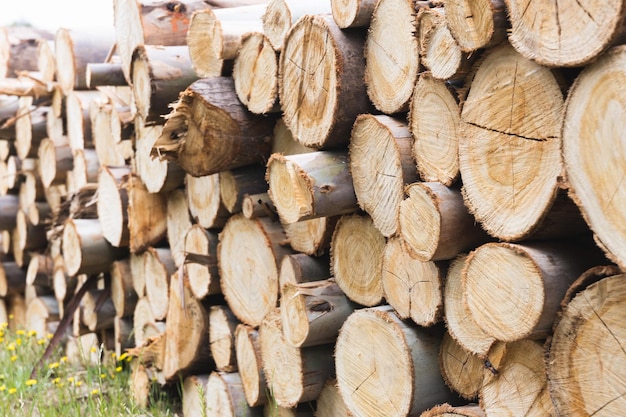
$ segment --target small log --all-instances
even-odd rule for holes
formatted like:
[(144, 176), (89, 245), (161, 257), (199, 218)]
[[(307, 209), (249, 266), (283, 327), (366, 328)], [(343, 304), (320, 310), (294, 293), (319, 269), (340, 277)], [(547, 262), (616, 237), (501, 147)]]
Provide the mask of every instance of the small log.
[(242, 203), (242, 212), (243, 216), (249, 219), (263, 217), (270, 217), (274, 219), (278, 219), (278, 215), (275, 207), (267, 192), (258, 194), (244, 196)]
[(281, 51), (284, 45), (284, 41), (290, 28), (295, 24), (298, 19), (305, 15), (312, 15), (327, 14), (331, 13), (331, 9), (330, 0), (313, 1), (299, 0), (270, 0), (262, 17), (263, 27), (263, 31), (276, 51)]
[(114, 262), (111, 266), (110, 274), (111, 286), (111, 298), (115, 309), (116, 317), (121, 318), (131, 317), (136, 307), (138, 296), (133, 287), (132, 275), (130, 263), (130, 259), (123, 259)]
[(307, 146), (319, 148), (327, 148), (343, 146), (348, 142), (350, 130), (356, 116), (371, 110), (363, 82), (365, 64), (363, 55), (364, 39), (364, 31), (342, 31), (329, 16), (317, 15), (304, 17), (294, 24), (286, 38), (279, 62), (279, 95), (284, 121), (298, 141)]
[(151, 156), (152, 149), (154, 145), (163, 131), (163, 125), (146, 126), (143, 122), (137, 120), (135, 128), (138, 140), (135, 141), (135, 148), (134, 157), (136, 169), (135, 170), (150, 193), (167, 192), (178, 188), (184, 183), (185, 173), (181, 167), (174, 161), (157, 159)]
[(194, 224), (187, 232), (184, 239), (184, 248), (185, 260), (184, 267), (187, 274), (190, 277), (189, 282), (190, 289), (195, 298), (200, 300), (208, 295), (221, 293), (217, 255), (218, 239), (218, 234), (205, 229), (198, 224)]
[(100, 168), (100, 164), (97, 158), (97, 154), (94, 149), (77, 149), (73, 151), (73, 161), (74, 167), (71, 174), (71, 178), (73, 179), (72, 187), (67, 187), (75, 193), (84, 187), (97, 186), (98, 174)]
[[(481, 405), (486, 415), (517, 415), (536, 416), (556, 415), (550, 396), (547, 384), (546, 367), (544, 363), (544, 349), (540, 343), (530, 340), (520, 340), (512, 343), (502, 344), (497, 348), (501, 351), (497, 362), (490, 358), (490, 363), (494, 369), (485, 370), (485, 379), (480, 391)], [(521, 386), (518, 381), (525, 381)]]
[(65, 113), (67, 129), (67, 135), (70, 147), (73, 151), (80, 149), (93, 148), (93, 139), (90, 112), (92, 102), (100, 98), (100, 93), (96, 91), (70, 91), (65, 98)]
[(240, 375), (236, 372), (231, 373), (221, 372), (212, 372), (207, 382), (205, 399), (206, 403), (206, 413), (207, 417), (237, 417), (241, 416), (258, 417), (262, 416), (262, 409), (258, 408), (252, 408), (246, 403), (243, 391), (243, 386)]
[(232, 214), (242, 212), (242, 201), (245, 194), (258, 194), (267, 191), (268, 185), (264, 178), (265, 171), (265, 167), (261, 165), (252, 165), (227, 171), (219, 172), (219, 187), (221, 200), (226, 208)]
[(132, 319), (128, 318), (122, 318), (116, 316), (114, 319), (114, 347), (116, 356), (119, 358), (127, 349), (135, 347), (133, 334), (132, 336), (133, 326)]
[(129, 202), (127, 189), (123, 186), (123, 182), (127, 179), (131, 171), (129, 167), (120, 167), (110, 168), (103, 165), (100, 169), (97, 182), (98, 184), (98, 196), (97, 205), (98, 217), (103, 227), (103, 237), (112, 245), (116, 247), (127, 247), (129, 243), (128, 212), (128, 206)]
[(31, 96), (36, 99), (49, 98), (53, 95), (48, 85), (35, 78), (25, 74), (24, 74), (14, 78), (8, 78), (0, 79), (0, 93), (4, 95), (27, 96)]
[(26, 325), (26, 316), (27, 306), (24, 297), (20, 294), (14, 294), (6, 298), (6, 306), (7, 308), (9, 328), (13, 330), (28, 328)]
[(132, 275), (133, 288), (137, 294), (139, 298), (145, 297), (145, 263), (143, 259), (143, 253), (139, 252), (135, 253), (131, 252), (129, 257), (130, 265), (131, 277)]
[(338, 26), (343, 29), (361, 27), (368, 27), (370, 24), (372, 15), (377, 2), (373, 0), (331, 0), (331, 6), (333, 18)]
[(354, 215), (347, 215), (340, 218), (336, 226), (331, 243), (331, 275), (335, 277), (336, 282), (348, 297), (353, 301), (365, 306), (373, 306), (379, 304), (383, 298), (383, 287), (382, 283), (383, 261), (386, 242), (384, 237), (374, 225), (372, 220), (368, 216)]
[(460, 253), (474, 248), (489, 241), (490, 237), (476, 223), (474, 218), (463, 203), (463, 197), (459, 189), (449, 188), (440, 183), (416, 182), (406, 187), (405, 191), (407, 196), (400, 204), (399, 215), (399, 233), (405, 248), (411, 256), (422, 261), (435, 261), (455, 258)]
[(526, 338), (543, 338), (550, 332), (559, 303), (570, 285), (583, 272), (592, 266), (605, 263), (604, 258), (597, 247), (590, 242), (551, 241), (520, 244), (500, 243), (488, 243), (479, 247), (468, 256), (463, 272), (463, 284), (464, 301), (476, 323), (484, 332), (499, 340), (508, 342)]
[(235, 331), (235, 337), (236, 357), (246, 402), (253, 407), (259, 406), (268, 403), (268, 396), (267, 385), (263, 369), (261, 351), (258, 332), (257, 330), (244, 324), (239, 324)]
[(274, 309), (263, 322), (259, 330), (259, 336), (263, 366), (268, 386), (272, 388), (273, 399), (280, 407), (292, 407), (301, 402), (311, 401), (317, 399), (326, 380), (334, 375), (334, 366), (332, 358), (333, 346), (328, 344), (305, 348), (297, 348), (291, 345), (284, 337), (280, 323), (280, 313)]
[(463, 406), (452, 406), (449, 404), (445, 403), (434, 407), (422, 413), (419, 417), (485, 417), (486, 415), (483, 409), (478, 405), (474, 404), (470, 404)]
[(186, 175), (185, 180), (185, 189), (190, 213), (195, 222), (206, 229), (220, 229), (224, 226), (230, 215), (221, 198), (219, 174), (206, 175), (208, 176), (195, 177), (191, 175)]
[(27, 329), (36, 331), (40, 335), (46, 335), (50, 333), (54, 333), (54, 329), (60, 320), (59, 313), (59, 306), (54, 296), (42, 296), (35, 298), (28, 303), (25, 316), (25, 324)]
[(19, 210), (16, 217), (16, 226), (13, 232), (13, 249), (18, 248), (23, 251), (37, 251), (45, 249), (47, 247), (48, 243), (46, 232), (47, 225), (42, 223), (36, 225), (32, 224), (23, 210)]
[(272, 130), (274, 126), (274, 118), (256, 115), (249, 112), (236, 96), (233, 79), (228, 77), (214, 77), (199, 80), (190, 85), (181, 95), (166, 123), (161, 136), (154, 145), (153, 154), (163, 158), (176, 160), (185, 171), (194, 176), (203, 176), (260, 162), (265, 162), (269, 155)]
[(469, 400), (477, 398), (478, 394), (483, 383), (486, 356), (481, 357), (466, 350), (447, 332), (443, 336), (440, 348), (439, 355), (440, 368), (442, 376), (447, 386), (448, 386), (462, 397)]
[(221, 289), (233, 313), (244, 323), (254, 326), (260, 325), (266, 314), (276, 307), (278, 298), (278, 268), (284, 256), (293, 253), (290, 249), (284, 246), (285, 237), (283, 229), (279, 223), (274, 223), (265, 218), (253, 219), (247, 219), (240, 215), (234, 215), (229, 219), (220, 235), (220, 240), (218, 248), (218, 260)]
[(317, 256), (327, 253), (330, 246), (331, 239), (339, 216), (322, 217), (283, 225), (290, 245), (294, 250), (308, 255)]
[(266, 35), (259, 32), (251, 32), (243, 35), (240, 49), (234, 61), (232, 75), (237, 96), (250, 112), (257, 114), (262, 114), (279, 111), (278, 98), (278, 56)]
[(70, 277), (66, 271), (62, 254), (58, 254), (53, 257), (53, 271), (51, 277), (53, 291), (59, 305), (59, 314), (64, 317), (65, 309), (65, 302), (74, 294), (78, 284), (78, 280)]
[(424, 181), (441, 182), (448, 187), (457, 180), (459, 176), (458, 151), (460, 112), (456, 96), (444, 81), (435, 79), (430, 73), (425, 72), (419, 75), (410, 104), (409, 121), (409, 127), (414, 139), (412, 147), (414, 157), (420, 177)]
[(187, 43), (194, 71), (201, 78), (214, 77), (222, 75), (224, 68), (225, 62), (234, 60), (241, 45), (243, 34), (250, 32), (262, 32), (261, 17), (265, 10), (265, 4), (243, 6), (222, 10), (205, 9), (194, 12), (191, 18), (187, 35)]
[(14, 26), (3, 27), (0, 32), (0, 78), (11, 77), (16, 77), (17, 74), (23, 71), (37, 71), (37, 44), (40, 39), (49, 39), (53, 36), (46, 31), (40, 30), (19, 25)]
[(16, 217), (19, 210), (20, 205), (18, 196), (8, 194), (0, 196), (0, 230), (12, 230), (16, 225)]
[(153, 194), (149, 192), (138, 177), (131, 175), (126, 184), (129, 199), (128, 212), (128, 224), (130, 241), (129, 246), (131, 252), (139, 252), (155, 244), (164, 238), (166, 234), (167, 224), (167, 202), (166, 197), (162, 194)]
[(65, 184), (66, 180), (67, 174), (73, 170), (73, 155), (70, 147), (68, 143), (58, 144), (52, 140), (47, 138), (40, 143), (38, 150), (39, 168), (40, 177), (44, 187), (48, 187), (52, 185)]
[(112, 262), (122, 258), (128, 253), (124, 249), (112, 247), (103, 237), (101, 224), (98, 219), (69, 219), (64, 222), (62, 244), (63, 256), (67, 273), (71, 276), (79, 274), (95, 274), (108, 271)]
[(110, 297), (110, 289), (106, 290), (101, 290), (91, 291), (86, 294), (85, 295), (82, 301), (81, 309), (83, 323), (87, 326), (90, 331), (97, 332), (107, 329), (112, 329), (114, 326), (114, 319), (116, 316), (115, 307)]
[[(356, 415), (383, 416), (400, 416), (415, 415), (437, 404), (455, 399), (453, 395), (445, 385), (439, 370), (438, 355), (442, 332), (433, 332), (402, 321), (394, 314), (390, 305), (358, 310), (350, 316), (344, 324), (337, 340), (335, 351), (336, 370), (339, 390), (350, 412)], [(381, 388), (386, 393), (380, 396)], [(372, 350), (372, 346), (380, 347)]]
[(551, 397), (557, 415), (581, 415), (620, 414), (625, 399), (621, 396), (624, 372), (623, 357), (624, 326), (620, 315), (626, 298), (625, 273), (613, 270), (606, 277), (596, 273), (601, 279), (584, 288), (564, 300), (565, 304), (559, 320), (555, 325), (553, 337), (549, 342), (546, 363), (548, 382)]
[(72, 30), (60, 28), (56, 31), (55, 38), (56, 78), (64, 94), (68, 94), (71, 90), (83, 90), (87, 88), (85, 73), (87, 63), (92, 62), (104, 62), (115, 42), (115, 35), (111, 29), (107, 28), (90, 28), (89, 30), (81, 31)]
[(93, 144), (98, 156), (101, 165), (108, 166), (123, 166), (127, 162), (123, 151), (123, 140), (129, 139), (132, 135), (134, 131), (134, 126), (124, 120), (124, 108), (115, 105), (101, 100), (95, 100), (91, 102), (90, 114), (92, 131)]
[(208, 373), (201, 375), (192, 375), (185, 378), (184, 379), (182, 387), (182, 411), (184, 416), (199, 416), (206, 415), (206, 401), (205, 397), (207, 389), (207, 384), (209, 377)]
[(192, 83), (198, 79), (192, 68), (189, 50), (186, 46), (171, 46), (167, 47), (161, 46), (139, 45), (133, 53), (131, 67), (131, 81), (138, 114), (146, 124), (162, 124), (166, 122), (163, 116), (169, 113), (170, 104), (176, 101), (180, 92)]
[(281, 303), (280, 310), (283, 333), (286, 341), (294, 347), (301, 348), (326, 344), (335, 342), (340, 328), (349, 315), (355, 310), (355, 305), (351, 303), (336, 283), (331, 279), (306, 283), (294, 284), (288, 283), (281, 287)]
[(351, 175), (349, 169), (347, 152), (337, 151), (320, 151), (310, 153), (285, 156), (281, 154), (272, 154), (267, 167), (267, 178), (269, 185), (269, 195), (277, 210), (282, 222), (289, 223), (315, 218), (339, 215), (352, 212), (358, 208), (357, 201)]
[(280, 266), (279, 283), (279, 289), (288, 283), (293, 285), (315, 281), (324, 280), (330, 277), (329, 257), (314, 257), (299, 253), (284, 256)]
[[(173, 255), (169, 248), (148, 248), (143, 254), (145, 266), (144, 265), (146, 297), (150, 305), (155, 320), (164, 320), (167, 314), (170, 296), (170, 287), (171, 277), (176, 271), (176, 267)], [(180, 292), (179, 287), (175, 290)]]
[(27, 274), (25, 270), (17, 265), (15, 262), (7, 261), (0, 262), (0, 297), (5, 298), (10, 293), (23, 293), (28, 284), (27, 279)]
[[(369, 98), (377, 109), (383, 113), (390, 114), (407, 111), (420, 66), (420, 58), (418, 40), (415, 34), (416, 30), (416, 18), (413, 0), (379, 0), (373, 12), (364, 50), (364, 54), (366, 62), (365, 71), (365, 81)], [(389, 27), (393, 27), (393, 36), (389, 31)]]
[(403, 245), (400, 238), (394, 237), (387, 240), (383, 257), (382, 272), (382, 282), (383, 292), (387, 303), (392, 306), (401, 319), (409, 318), (419, 325), (427, 327), (431, 326), (440, 321), (443, 311), (443, 298), (442, 289), (446, 271), (446, 266), (432, 261), (423, 261), (412, 258)]
[(133, 315), (133, 332), (135, 344), (137, 347), (141, 347), (149, 343), (150, 338), (157, 337), (165, 332), (165, 323), (156, 321), (153, 314), (148, 300), (144, 297), (138, 299)]
[[(626, 173), (622, 159), (616, 155), (623, 155), (623, 144), (617, 135), (621, 130), (622, 119), (613, 110), (623, 102), (623, 98), (612, 88), (605, 88), (608, 73), (615, 82), (624, 78), (626, 65), (626, 48), (616, 47), (605, 54), (581, 73), (569, 92), (566, 104), (562, 133), (563, 147), (563, 157), (569, 188), (569, 194), (579, 207), (590, 228), (594, 232), (596, 241), (612, 261), (617, 263), (622, 269), (626, 269), (626, 230), (623, 226), (626, 221), (624, 211), (618, 208), (626, 199), (626, 192), (621, 181)], [(603, 25), (601, 31), (607, 30)]]
[(375, 225), (386, 238), (395, 234), (398, 228), (398, 219), (400, 208), (400, 203), (404, 197), (403, 187), (417, 180), (417, 173), (412, 154), (412, 147), (413, 139), (405, 121), (387, 116), (359, 115), (356, 119), (352, 130), (349, 148), (350, 169), (355, 193), (360, 207), (370, 215)]
[(167, 238), (171, 252), (175, 265), (179, 268), (183, 266), (186, 257), (184, 247), (185, 237), (192, 226), (192, 221), (189, 210), (188, 201), (183, 190), (179, 189), (168, 192), (167, 199)]
[(99, 86), (127, 86), (129, 85), (124, 76), (123, 67), (121, 63), (111, 62), (107, 62), (105, 63), (88, 63), (86, 66), (85, 81), (87, 88), (92, 89)]
[(452, 35), (463, 51), (468, 53), (483, 48), (487, 48), (495, 45), (506, 39), (508, 24), (504, 0), (482, 0), (478, 1), (458, 0), (446, 1), (445, 8), (446, 12), (445, 15), (447, 25)]
[(23, 160), (37, 155), (37, 148), (41, 142), (47, 135), (47, 128), (46, 130), (48, 106), (34, 106), (32, 97), (24, 96), (19, 98), (19, 108), (15, 116), (15, 145), (17, 156)]
[(237, 372), (238, 368), (236, 357), (235, 330), (239, 322), (228, 306), (218, 305), (212, 305), (209, 311), (209, 339), (211, 355), (215, 363), (216, 369), (221, 372)]
[(50, 285), (52, 276), (54, 271), (54, 259), (50, 254), (40, 253), (39, 254), (33, 255), (30, 260), (26, 272), (26, 285)]
[(349, 417), (350, 415), (344, 401), (339, 392), (337, 385), (337, 380), (333, 378), (328, 380), (324, 385), (316, 402), (316, 417)]

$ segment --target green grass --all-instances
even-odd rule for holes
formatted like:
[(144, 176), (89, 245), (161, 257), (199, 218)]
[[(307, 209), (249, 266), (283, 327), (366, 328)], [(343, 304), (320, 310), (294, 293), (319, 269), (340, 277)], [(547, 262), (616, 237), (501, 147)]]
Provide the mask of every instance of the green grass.
[(131, 358), (124, 354), (117, 358), (113, 353), (94, 348), (92, 352), (85, 352), (84, 358), (95, 355), (99, 359), (94, 362), (87, 360), (69, 362), (59, 347), (40, 370), (37, 379), (31, 379), (30, 374), (34, 365), (41, 357), (52, 335), (38, 335), (35, 331), (21, 330), (11, 331), (5, 323), (0, 323), (0, 416), (86, 416), (138, 416), (147, 417), (176, 416), (172, 403), (158, 389), (154, 389), (147, 408), (141, 407), (133, 400), (129, 386)]

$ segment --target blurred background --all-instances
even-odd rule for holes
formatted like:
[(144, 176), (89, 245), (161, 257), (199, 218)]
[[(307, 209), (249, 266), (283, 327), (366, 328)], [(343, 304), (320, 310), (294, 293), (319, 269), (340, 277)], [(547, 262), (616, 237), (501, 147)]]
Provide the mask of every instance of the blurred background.
[(23, 25), (28, 25), (38, 28), (53, 31), (61, 27), (80, 29), (96, 26), (100, 27), (113, 25), (113, 0), (0, 0), (0, 26)]

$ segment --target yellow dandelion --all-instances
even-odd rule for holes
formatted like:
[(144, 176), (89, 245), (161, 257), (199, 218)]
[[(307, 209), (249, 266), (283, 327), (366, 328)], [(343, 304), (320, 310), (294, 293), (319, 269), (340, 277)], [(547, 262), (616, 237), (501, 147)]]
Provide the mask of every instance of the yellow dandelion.
[(26, 386), (32, 386), (37, 384), (37, 380), (35, 379), (30, 379), (25, 382)]
[(4, 341), (4, 337), (1, 337), (0, 335), (0, 343), (3, 343)]
[(13, 362), (17, 360), (18, 356), (16, 355), (12, 355), (10, 358), (11, 361)]
[(132, 356), (128, 356), (126, 359), (126, 362), (132, 362), (130, 361), (134, 358)]
[(128, 353), (126, 352), (125, 352), (121, 354), (118, 359), (120, 361), (122, 361), (128, 357), (129, 357)]
[(37, 342), (38, 345), (42, 345), (46, 343), (46, 340), (44, 339), (39, 339)]
[(0, 391), (4, 391), (6, 390), (6, 386), (5, 385), (1, 385), (0, 387)]
[(77, 381), (75, 385), (77, 386), (77, 387), (82, 385), (84, 383), (81, 381)]
[(48, 333), (46, 336), (47, 339), (51, 339), (53, 338), (53, 334), (52, 333)]
[(90, 350), (91, 353), (93, 353), (97, 352), (97, 348), (94, 346), (92, 346)]
[(13, 394), (17, 392), (17, 389), (15, 388), (10, 388), (8, 391), (9, 394)]
[(60, 358), (60, 362), (63, 363), (67, 362), (68, 359), (67, 356), (64, 356)]
[(2, 380), (6, 379), (6, 376), (4, 374), (0, 374), (0, 380)]
[(33, 337), (37, 335), (37, 331), (35, 330), (29, 330), (28, 334), (26, 335), (29, 337)]
[(74, 377), (68, 377), (67, 380), (69, 383), (73, 383), (75, 381)]
[(111, 379), (115, 379), (115, 375), (113, 374), (111, 374)]
[(59, 385), (61, 380), (60, 377), (57, 377), (52, 380), (53, 383), (58, 385), (58, 383)]
[(123, 368), (121, 367), (123, 366), (119, 366), (115, 368), (115, 370), (117, 373), (121, 372)]
[(21, 336), (26, 334), (25, 330), (21, 329), (19, 330), (17, 330), (16, 333), (17, 335)]
[(105, 379), (107, 376), (106, 374), (102, 373), (101, 372), (100, 377), (101, 379)]
[(99, 394), (99, 390), (97, 389), (93, 389), (91, 392), (92, 395), (97, 395)]
[(16, 348), (14, 343), (12, 343), (7, 346), (7, 350), (12, 351), (14, 351)]
[(23, 342), (21, 338), (17, 338), (19, 339), (16, 339), (16, 344), (19, 346), (21, 346)]
[[(0, 329), (6, 329), (8, 327), (8, 323), (6, 322), (1, 322), (0, 325)], [(10, 318), (12, 318), (11, 316)]]
[(55, 369), (59, 367), (59, 363), (57, 362), (55, 362), (48, 365), (49, 370), (50, 369)]

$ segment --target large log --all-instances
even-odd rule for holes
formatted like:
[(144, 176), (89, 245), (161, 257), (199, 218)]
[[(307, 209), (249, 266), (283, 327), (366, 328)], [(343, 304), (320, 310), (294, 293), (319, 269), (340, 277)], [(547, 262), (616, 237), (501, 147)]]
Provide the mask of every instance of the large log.
[(563, 127), (563, 155), (570, 195), (580, 208), (589, 226), (595, 234), (596, 241), (613, 261), (626, 269), (626, 213), (621, 208), (626, 201), (626, 191), (622, 180), (626, 175), (626, 166), (623, 161), (626, 150), (624, 141), (620, 139), (622, 128), (621, 106), (625, 99), (613, 88), (609, 88), (611, 83), (620, 82), (626, 75), (626, 50), (623, 46), (611, 50), (582, 72), (572, 87), (567, 98)]
[(370, 215), (375, 225), (385, 237), (393, 236), (397, 231), (399, 226), (398, 221), (400, 209), (400, 204), (404, 197), (404, 186), (418, 180), (412, 153), (412, 146), (413, 140), (407, 124), (404, 120), (383, 115), (377, 116), (364, 114), (357, 117), (352, 130), (349, 148), (349, 160), (354, 189), (360, 208)]
[(331, 11), (330, 0), (309, 1), (305, 0), (270, 0), (262, 17), (263, 27), (263, 31), (276, 51), (282, 50), (287, 33), (300, 17), (306, 15), (329, 14)]
[(288, 34), (280, 57), (279, 68), (279, 96), (285, 122), (297, 140), (305, 145), (320, 148), (328, 148), (342, 146), (348, 142), (350, 130), (355, 117), (359, 114), (369, 112), (371, 108), (363, 82), (365, 64), (363, 55), (364, 35), (363, 31), (342, 31), (329, 16), (319, 15), (315, 16), (305, 16), (296, 22)]
[(251, 114), (237, 98), (232, 77), (215, 77), (198, 80), (188, 87), (181, 95), (166, 123), (161, 136), (154, 146), (153, 154), (176, 160), (185, 171), (194, 176), (203, 176), (251, 164), (265, 161), (269, 155), (272, 130), (274, 126), (274, 118)]
[(350, 316), (343, 326), (338, 337), (335, 352), (335, 360), (339, 391), (351, 413), (360, 416), (383, 416), (387, 417), (415, 415), (437, 404), (454, 399), (454, 395), (445, 385), (439, 370), (438, 355), (441, 338), (440, 332), (432, 332), (400, 320), (389, 305), (358, 310)]
[(495, 45), (502, 41), (506, 38), (508, 24), (504, 0), (451, 0), (446, 2), (445, 7), (446, 22), (452, 35), (463, 51), (470, 52)]

